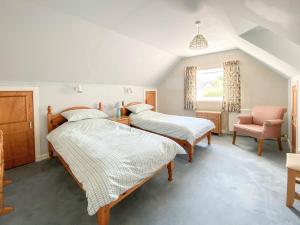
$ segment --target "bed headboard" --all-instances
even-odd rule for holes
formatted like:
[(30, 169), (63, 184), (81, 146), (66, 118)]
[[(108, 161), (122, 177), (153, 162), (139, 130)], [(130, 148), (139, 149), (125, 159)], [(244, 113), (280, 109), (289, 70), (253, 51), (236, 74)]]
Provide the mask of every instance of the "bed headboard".
[(142, 104), (142, 102), (132, 102), (125, 105), (123, 100), (122, 104), (121, 115), (124, 116), (129, 116), (131, 112), (126, 108), (126, 107), (139, 104)]
[[(66, 122), (68, 121), (60, 114), (63, 112), (78, 109), (91, 109), (90, 107), (82, 106), (76, 106), (69, 108), (68, 108), (64, 110), (59, 113), (55, 114), (52, 113), (52, 108), (53, 107), (49, 106), (48, 107), (47, 119), (48, 133), (52, 131), (54, 129)], [(103, 108), (101, 103), (99, 103), (98, 108), (98, 110), (103, 111)]]

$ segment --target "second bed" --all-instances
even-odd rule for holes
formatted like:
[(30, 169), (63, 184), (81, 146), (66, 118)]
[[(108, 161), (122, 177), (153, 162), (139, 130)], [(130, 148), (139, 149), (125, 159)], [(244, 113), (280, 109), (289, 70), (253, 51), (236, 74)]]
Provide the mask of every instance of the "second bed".
[(133, 102), (126, 105), (123, 104), (122, 114), (130, 117), (130, 122), (131, 126), (150, 132), (164, 136), (169, 138), (175, 141), (179, 144), (187, 149), (188, 153), (188, 158), (189, 162), (192, 162), (194, 151), (195, 145), (203, 139), (207, 138), (209, 146), (211, 143), (211, 135), (212, 131), (215, 127), (214, 123), (209, 120), (205, 119), (191, 117), (171, 115), (167, 114), (159, 113), (151, 110), (151, 106), (138, 102)]

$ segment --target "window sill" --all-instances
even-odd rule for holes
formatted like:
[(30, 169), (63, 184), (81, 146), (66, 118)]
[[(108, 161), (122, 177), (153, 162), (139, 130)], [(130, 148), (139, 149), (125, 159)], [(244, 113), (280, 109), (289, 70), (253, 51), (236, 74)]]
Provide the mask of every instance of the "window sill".
[(210, 103), (222, 103), (223, 100), (215, 99), (202, 99), (200, 100), (196, 100), (196, 103), (202, 103), (203, 102), (208, 103), (212, 102)]

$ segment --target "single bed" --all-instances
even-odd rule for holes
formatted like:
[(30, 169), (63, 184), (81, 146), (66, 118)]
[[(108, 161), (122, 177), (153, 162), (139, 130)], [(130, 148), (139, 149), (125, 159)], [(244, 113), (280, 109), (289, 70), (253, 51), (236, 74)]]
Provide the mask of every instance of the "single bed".
[[(176, 143), (160, 136), (129, 127), (129, 126), (105, 119), (87, 119), (74, 122), (69, 122), (59, 113), (53, 115), (51, 107), (49, 105), (47, 118), (48, 120), (48, 131), (49, 155), (52, 157), (57, 156), (62, 164), (75, 180), (81, 189), (85, 191), (88, 202), (88, 212), (90, 216), (97, 213), (98, 225), (109, 225), (110, 209), (119, 202), (147, 181), (159, 171), (166, 166), (168, 170), (168, 180), (172, 181), (173, 160), (177, 154), (185, 154), (184, 150)], [(73, 107), (67, 109), (62, 112), (78, 109), (90, 109), (87, 107)], [(101, 110), (101, 104), (99, 104), (99, 110)]]
[(137, 128), (167, 137), (173, 140), (179, 144), (187, 149), (188, 153), (188, 161), (192, 162), (194, 151), (195, 145), (203, 139), (206, 138), (208, 139), (208, 144), (211, 145), (211, 135), (212, 131), (215, 127), (214, 123), (209, 120), (198, 118), (181, 116), (171, 115), (160, 113), (150, 110), (143, 111), (138, 113), (132, 113), (126, 108), (128, 107), (140, 104), (143, 104), (139, 102), (132, 102), (125, 105), (123, 102), (122, 114), (130, 117), (130, 122), (131, 126)]

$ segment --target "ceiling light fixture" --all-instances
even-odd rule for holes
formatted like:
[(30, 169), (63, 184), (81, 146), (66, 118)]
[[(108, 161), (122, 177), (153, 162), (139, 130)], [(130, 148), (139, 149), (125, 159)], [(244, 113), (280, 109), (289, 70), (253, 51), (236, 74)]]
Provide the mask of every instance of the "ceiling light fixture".
[(208, 44), (206, 39), (203, 35), (199, 33), (200, 21), (196, 21), (195, 23), (198, 29), (198, 33), (193, 39), (190, 43), (189, 48), (192, 49), (204, 49), (208, 47)]

